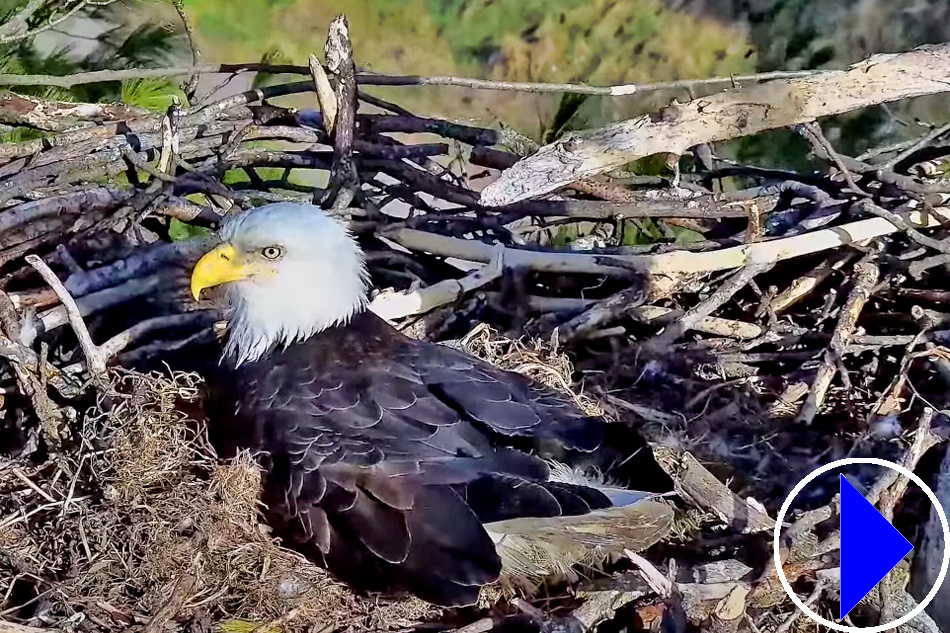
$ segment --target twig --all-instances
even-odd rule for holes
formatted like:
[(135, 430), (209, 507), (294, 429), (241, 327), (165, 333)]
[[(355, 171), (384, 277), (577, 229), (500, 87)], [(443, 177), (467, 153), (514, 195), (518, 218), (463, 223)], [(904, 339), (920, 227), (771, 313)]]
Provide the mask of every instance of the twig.
[(174, 183), (177, 179), (173, 176), (151, 165), (139, 157), (131, 148), (127, 147), (122, 150), (123, 157), (136, 168), (140, 169), (158, 180), (171, 183)]
[(0, 633), (60, 633), (63, 629), (45, 628), (38, 628), (10, 622), (0, 619)]
[(950, 264), (950, 254), (941, 254), (928, 257), (918, 261), (912, 262), (908, 270), (911, 276), (915, 279), (920, 280), (929, 269)]
[(852, 207), (857, 211), (863, 211), (876, 216), (885, 218), (902, 231), (907, 234), (909, 238), (916, 242), (945, 254), (950, 254), (950, 243), (932, 238), (923, 234), (905, 221), (896, 213), (885, 209), (876, 205), (869, 200), (860, 200)]
[(817, 122), (811, 121), (797, 127), (805, 137), (813, 146), (817, 146), (821, 151), (820, 153), (827, 154), (838, 168), (851, 191), (864, 197), (870, 197), (869, 194), (857, 186), (850, 171), (832, 145), (825, 136)]
[(390, 320), (398, 320), (408, 316), (423, 314), (458, 300), (468, 293), (485, 286), (502, 276), (504, 269), (504, 248), (497, 243), (492, 261), (482, 268), (458, 280), (448, 279), (424, 288), (407, 292), (382, 292), (374, 298), (369, 308), (380, 317)]
[(338, 210), (348, 208), (358, 194), (360, 184), (353, 156), (354, 137), (358, 102), (352, 44), (349, 37), (347, 21), (344, 15), (340, 15), (331, 23), (325, 48), (328, 70), (336, 76), (335, 102), (338, 110), (332, 130), (333, 144), (333, 160), (330, 176), (330, 199), (326, 201), (330, 203), (333, 209)]
[(660, 82), (645, 84), (627, 84), (605, 87), (590, 86), (581, 84), (495, 81), (447, 76), (435, 77), (403, 76), (390, 76), (375, 74), (361, 73), (358, 78), (360, 83), (366, 85), (399, 86), (426, 85), (454, 86), (473, 89), (512, 91), (535, 93), (569, 93), (599, 96), (624, 96), (664, 90), (689, 90), (705, 86), (735, 86), (741, 83), (767, 81), (779, 79), (789, 79), (813, 76), (826, 71), (775, 71), (764, 73), (700, 79)]
[(174, 174), (180, 149), (179, 126), (179, 101), (177, 97), (173, 97), (173, 103), (169, 106), (161, 122), (161, 151), (157, 166), (158, 170), (167, 174)]
[(37, 255), (27, 255), (25, 259), (41, 276), (54, 291), (66, 310), (69, 322), (76, 335), (82, 350), (86, 358), (89, 370), (94, 380), (101, 380), (106, 374), (106, 365), (101, 353), (93, 342), (76, 302), (52, 270)]
[(625, 549), (624, 554), (630, 561), (638, 567), (641, 575), (650, 587), (659, 595), (665, 598), (670, 596), (674, 593), (676, 586), (672, 581), (667, 578), (650, 562), (642, 556), (629, 549)]
[[(665, 90), (679, 90), (704, 86), (733, 85), (740, 83), (799, 78), (819, 75), (828, 71), (777, 71), (746, 75), (662, 82), (646, 84), (628, 84), (602, 87), (574, 84), (493, 81), (449, 76), (436, 76), (432, 77), (385, 75), (365, 72), (357, 74), (357, 82), (362, 85), (405, 86), (441, 85), (477, 89), (547, 93), (571, 93), (607, 96), (620, 96)], [(32, 86), (41, 85), (69, 88), (78, 85), (103, 82), (197, 74), (230, 74), (244, 72), (267, 72), (277, 74), (293, 74), (306, 75), (310, 72), (307, 66), (246, 63), (242, 64), (228, 64), (93, 71), (63, 75), (30, 75), (0, 74), (0, 85)]]
[(833, 253), (831, 257), (815, 268), (803, 275), (795, 278), (787, 289), (777, 295), (770, 301), (769, 306), (776, 314), (783, 312), (803, 299), (835, 272), (858, 257), (859, 253), (852, 250), (843, 250), (845, 251)]
[(178, 578), (167, 602), (156, 612), (143, 629), (143, 633), (159, 633), (164, 630), (166, 624), (178, 614), (187, 601), (192, 595), (197, 584), (197, 579), (188, 573)]
[(487, 633), (494, 628), (494, 623), (493, 619), (489, 617), (485, 617), (475, 621), (465, 626), (459, 628), (452, 631), (448, 631), (447, 633)]
[(652, 340), (644, 344), (653, 347), (664, 347), (674, 342), (705, 319), (711, 316), (713, 312), (727, 302), (737, 293), (744, 288), (758, 275), (770, 269), (774, 264), (756, 262), (748, 265), (733, 275), (706, 299), (685, 313), (683, 317)]
[(950, 122), (941, 126), (935, 128), (919, 139), (888, 161), (881, 165), (885, 169), (892, 170), (900, 163), (910, 158), (918, 151), (950, 132)]
[(45, 491), (40, 488), (31, 480), (18, 468), (13, 468), (11, 472), (19, 479), (35, 492), (48, 501), (52, 503), (56, 503), (56, 500)]
[[(886, 473), (872, 488), (868, 496), (868, 500), (877, 505), (880, 513), (890, 521), (893, 521), (894, 512), (897, 505), (905, 493), (910, 483), (909, 479), (888, 468)], [(942, 441), (931, 432), (932, 422), (935, 412), (932, 408), (926, 407), (918, 418), (918, 422), (913, 441), (901, 461), (901, 466), (911, 471), (915, 470), (916, 466), (925, 454), (934, 446)]]
[(336, 96), (333, 89), (326, 72), (323, 66), (315, 55), (311, 54), (309, 57), (309, 65), (314, 83), (316, 93), (323, 118), (323, 127), (327, 134), (332, 134), (336, 123), (338, 110)]
[(828, 348), (818, 369), (806, 399), (797, 418), (799, 422), (810, 424), (816, 416), (834, 377), (838, 369), (837, 359), (841, 357), (852, 335), (859, 317), (879, 277), (879, 269), (869, 258), (855, 265), (856, 278), (854, 285), (840, 314)]
[(678, 489), (699, 508), (713, 513), (725, 524), (738, 533), (757, 533), (771, 531), (776, 523), (762, 509), (738, 496), (710, 472), (689, 452), (683, 454), (675, 468), (670, 473), (676, 483)]
[(39, 11), (52, 0), (30, 0), (24, 8), (0, 25), (0, 43), (5, 44), (21, 40), (30, 36), (28, 25), (29, 20)]
[[(0, 38), (0, 44), (6, 44), (23, 41), (31, 38), (37, 35), (55, 28), (71, 18), (88, 6), (88, 0), (81, 0), (63, 15), (55, 19), (51, 19), (48, 23), (23, 33), (17, 35)], [(115, 0), (110, 0), (105, 4), (110, 4)]]
[(140, 321), (133, 326), (110, 338), (98, 348), (102, 356), (106, 360), (112, 359), (142, 337), (159, 330), (191, 325), (196, 326), (210, 326), (216, 319), (216, 315), (209, 311), (194, 311), (181, 314), (176, 314), (154, 317)]
[(25, 126), (52, 132), (61, 132), (95, 123), (133, 119), (150, 115), (146, 109), (121, 104), (80, 103), (48, 100), (26, 95), (20, 95), (10, 92), (0, 92), (0, 123), (16, 126)]
[[(788, 633), (803, 614), (805, 613), (797, 608), (776, 628), (775, 633)], [(809, 607), (817, 601), (823, 594), (826, 588), (825, 581), (820, 577), (810, 595), (805, 601), (804, 604)]]
[[(730, 319), (710, 316), (692, 324), (692, 331), (732, 338), (745, 339), (754, 339), (763, 335), (765, 331), (762, 326), (752, 323)], [(681, 319), (685, 313), (681, 310), (652, 305), (647, 305), (633, 308), (628, 315), (632, 318), (642, 323), (659, 324), (669, 324)]]
[(649, 297), (649, 289), (644, 280), (638, 280), (634, 285), (597, 303), (579, 315), (558, 326), (557, 330), (559, 340), (567, 342), (583, 337), (622, 317), (642, 304)]
[[(199, 66), (201, 54), (197, 46), (191, 21), (183, 6), (183, 0), (173, 0), (173, 5), (181, 20), (192, 56), (192, 63), (195, 67)], [(184, 91), (190, 103), (193, 98), (198, 85), (199, 75), (197, 72), (193, 72), (187, 81), (184, 87)]]

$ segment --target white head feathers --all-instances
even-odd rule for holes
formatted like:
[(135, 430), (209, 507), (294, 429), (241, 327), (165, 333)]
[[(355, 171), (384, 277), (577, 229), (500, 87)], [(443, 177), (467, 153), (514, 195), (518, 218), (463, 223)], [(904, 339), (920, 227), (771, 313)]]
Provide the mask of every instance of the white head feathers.
[[(363, 253), (348, 229), (316, 206), (299, 203), (275, 203), (247, 210), (226, 218), (220, 229), (221, 238), (233, 246), (239, 257), (243, 258), (250, 273), (227, 286), (231, 313), (225, 355), (233, 356), (237, 364), (256, 360), (275, 347), (301, 341), (334, 325), (343, 324), (367, 305), (369, 278)], [(278, 252), (279, 256), (268, 262), (264, 257)]]

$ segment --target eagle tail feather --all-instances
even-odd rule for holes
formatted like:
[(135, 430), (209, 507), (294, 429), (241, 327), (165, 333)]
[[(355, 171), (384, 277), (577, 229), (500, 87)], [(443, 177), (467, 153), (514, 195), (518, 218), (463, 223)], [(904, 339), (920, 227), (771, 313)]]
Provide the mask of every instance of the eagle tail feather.
[(548, 577), (572, 577), (574, 566), (596, 567), (608, 559), (621, 555), (625, 549), (641, 551), (660, 541), (671, 531), (673, 513), (671, 507), (664, 502), (646, 499), (633, 504), (594, 511), (585, 515), (537, 518), (520, 518), (491, 523), (486, 526), (502, 562), (501, 585), (520, 586), (539, 583)]

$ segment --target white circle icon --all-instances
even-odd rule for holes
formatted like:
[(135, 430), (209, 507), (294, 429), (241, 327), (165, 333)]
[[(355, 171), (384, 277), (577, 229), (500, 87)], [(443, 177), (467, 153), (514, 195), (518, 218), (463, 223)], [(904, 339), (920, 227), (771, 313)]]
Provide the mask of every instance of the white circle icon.
[[(824, 626), (837, 631), (859, 633), (881, 633), (904, 625), (923, 612), (929, 603), (934, 600), (945, 579), (950, 563), (950, 529), (946, 515), (936, 495), (916, 474), (897, 464), (879, 458), (846, 458), (829, 463), (815, 470), (796, 485), (785, 500), (776, 519), (773, 541), (774, 564), (781, 584), (796, 606), (814, 621)], [(944, 537), (943, 558), (939, 574), (934, 586), (923, 600), (908, 613), (894, 621), (870, 627), (847, 626), (826, 619), (811, 610), (795, 593), (787, 579), (782, 568), (780, 553), (780, 538), (782, 525), (793, 500), (808, 484), (819, 476), (833, 469), (855, 464), (871, 464), (895, 470), (912, 481), (924, 491), (932, 503), (940, 520)]]

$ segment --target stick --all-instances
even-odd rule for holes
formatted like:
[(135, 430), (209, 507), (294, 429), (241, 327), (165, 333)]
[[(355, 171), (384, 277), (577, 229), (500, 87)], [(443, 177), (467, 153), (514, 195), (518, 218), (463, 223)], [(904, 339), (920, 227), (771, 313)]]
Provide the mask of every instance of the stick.
[(817, 287), (835, 272), (859, 256), (857, 252), (844, 251), (835, 254), (827, 260), (801, 277), (795, 278), (787, 289), (774, 297), (768, 305), (775, 314), (783, 312), (797, 303), (807, 296)]
[[(629, 276), (630, 267), (660, 275), (712, 272), (742, 267), (751, 261), (772, 263), (866, 241), (901, 230), (886, 219), (876, 217), (788, 237), (705, 252), (675, 251), (653, 255), (601, 255), (572, 252), (533, 251), (506, 247), (505, 258), (507, 267), (558, 273), (585, 273), (622, 277)], [(485, 263), (491, 260), (492, 246), (483, 242), (457, 238), (406, 228), (401, 228), (380, 234), (410, 250), (429, 252), (434, 255)], [(922, 228), (939, 226), (950, 221), (950, 209), (941, 207), (925, 212), (916, 210), (898, 213), (899, 217), (912, 225)]]
[(760, 84), (716, 94), (681, 104), (675, 102), (662, 111), (594, 130), (571, 134), (544, 148), (504, 172), (500, 178), (482, 191), (481, 202), (487, 206), (498, 206), (552, 192), (582, 178), (605, 172), (644, 157), (663, 152), (682, 155), (692, 146), (756, 134), (766, 130), (806, 123), (822, 117), (921, 95), (942, 93), (950, 90), (947, 67), (950, 62), (950, 44), (922, 47), (897, 55), (875, 55), (845, 70), (829, 72), (797, 79)]
[[(25, 32), (0, 38), (0, 44), (7, 44), (24, 41), (44, 32), (51, 30), (74, 16), (88, 5), (88, 0), (80, 0), (67, 12), (58, 18), (49, 20), (46, 24)], [(98, 6), (106, 6), (116, 0), (108, 0), (98, 3)], [(14, 22), (8, 22), (5, 26)]]
[[(493, 81), (449, 76), (430, 77), (387, 75), (362, 72), (357, 75), (357, 82), (362, 85), (403, 86), (421, 86), (428, 85), (453, 86), (476, 89), (546, 93), (570, 93), (606, 96), (622, 96), (664, 90), (681, 90), (704, 86), (727, 85), (733, 86), (740, 83), (808, 77), (824, 74), (828, 71), (803, 70), (799, 71), (775, 71), (756, 74), (639, 84), (628, 84), (602, 87), (577, 84)], [(230, 74), (246, 72), (266, 72), (274, 74), (292, 74), (307, 75), (310, 71), (308, 66), (254, 63), (228, 64), (94, 71), (62, 75), (32, 75), (0, 74), (0, 85), (21, 86), (56, 86), (66, 88), (84, 84), (133, 79), (155, 78), (197, 74)]]
[(759, 274), (766, 271), (772, 267), (772, 263), (754, 263), (743, 268), (733, 275), (706, 299), (685, 313), (682, 318), (652, 340), (644, 344), (652, 346), (665, 347), (673, 343), (687, 332), (693, 329), (745, 287)]
[[(172, 3), (181, 21), (192, 55), (192, 65), (198, 67), (201, 55), (196, 43), (194, 35), (194, 30), (190, 19), (184, 8), (183, 0), (173, 0)], [(184, 91), (190, 103), (193, 99), (198, 85), (199, 77), (198, 73), (193, 72), (184, 86)]]
[[(886, 475), (877, 482), (868, 495), (869, 501), (878, 505), (879, 512), (891, 522), (893, 517), (896, 506), (906, 492), (910, 483), (909, 479), (892, 470), (888, 469)], [(931, 432), (933, 418), (936, 412), (931, 407), (926, 407), (919, 417), (918, 424), (912, 443), (901, 460), (901, 464), (904, 468), (913, 471), (924, 455), (933, 447), (943, 441)]]
[(390, 321), (398, 320), (405, 317), (427, 313), (437, 308), (454, 302), (471, 292), (487, 285), (502, 276), (504, 268), (503, 258), (504, 249), (499, 243), (496, 247), (496, 254), (488, 265), (458, 280), (447, 279), (422, 289), (406, 292), (382, 292), (374, 298), (370, 305), (370, 309), (379, 316)]
[(28, 27), (29, 20), (41, 9), (48, 4), (51, 0), (30, 0), (25, 7), (5, 21), (0, 27), (0, 44), (4, 44), (18, 41), (29, 36)]
[(338, 110), (332, 130), (333, 144), (333, 161), (331, 166), (330, 187), (333, 209), (339, 210), (349, 207), (358, 194), (360, 183), (353, 157), (354, 138), (358, 103), (352, 44), (349, 37), (347, 21), (344, 15), (339, 15), (330, 25), (325, 51), (328, 68), (336, 77), (335, 103)]
[(323, 118), (324, 130), (331, 135), (334, 129), (338, 111), (337, 103), (335, 94), (326, 72), (323, 66), (315, 55), (311, 54), (309, 57), (309, 65), (314, 83), (315, 89)]
[(841, 173), (851, 191), (863, 197), (870, 197), (869, 194), (857, 186), (850, 171), (844, 162), (841, 155), (837, 153), (833, 146), (825, 136), (819, 125), (813, 121), (798, 126), (798, 128), (809, 142), (817, 149), (819, 154), (829, 156), (831, 160), (837, 167)]
[(910, 158), (914, 154), (936, 140), (950, 132), (950, 122), (941, 126), (935, 128), (889, 160), (881, 166), (885, 169), (892, 170), (900, 163)]
[(100, 351), (93, 342), (76, 302), (52, 270), (37, 255), (27, 255), (25, 259), (41, 276), (54, 291), (66, 310), (69, 322), (77, 337), (81, 348), (86, 358), (89, 371), (93, 378), (97, 380), (104, 378), (106, 370), (105, 362)]
[(198, 580), (193, 576), (189, 574), (185, 574), (178, 579), (175, 584), (169, 599), (155, 614), (149, 621), (141, 633), (159, 633), (164, 630), (166, 624), (179, 613), (187, 601), (191, 597)]
[(17, 126), (25, 126), (51, 132), (60, 132), (90, 124), (139, 118), (149, 114), (148, 110), (122, 104), (102, 104), (63, 102), (42, 99), (3, 91), (0, 95), (0, 123)]
[(879, 217), (883, 217), (907, 234), (909, 238), (916, 242), (945, 254), (950, 254), (950, 243), (932, 238), (925, 235), (907, 223), (896, 213), (885, 209), (876, 205), (867, 199), (856, 202), (853, 208), (857, 211), (863, 211)]
[(806, 399), (802, 406), (797, 420), (808, 425), (814, 420), (838, 369), (837, 359), (842, 357), (852, 335), (858, 319), (879, 277), (879, 268), (870, 261), (866, 260), (855, 265), (856, 277), (855, 284), (851, 291), (839, 317), (828, 348), (820, 365)]
[(704, 467), (690, 452), (683, 454), (675, 469), (670, 473), (679, 489), (700, 508), (717, 515), (721, 521), (737, 532), (745, 534), (771, 531), (776, 523), (764, 511), (740, 497)]
[[(710, 316), (692, 324), (693, 331), (732, 338), (745, 339), (754, 339), (764, 334), (765, 330), (759, 325), (736, 320)], [(645, 323), (663, 323), (672, 322), (683, 318), (685, 311), (651, 305), (647, 305), (633, 308), (629, 314), (633, 319)]]
[(644, 303), (648, 296), (647, 284), (640, 282), (627, 289), (617, 293), (597, 303), (581, 314), (560, 325), (557, 329), (559, 340), (567, 342), (586, 336), (594, 331), (623, 316)]
[(19, 624), (10, 622), (0, 619), (0, 633), (60, 633), (63, 629), (42, 628), (38, 628)]

